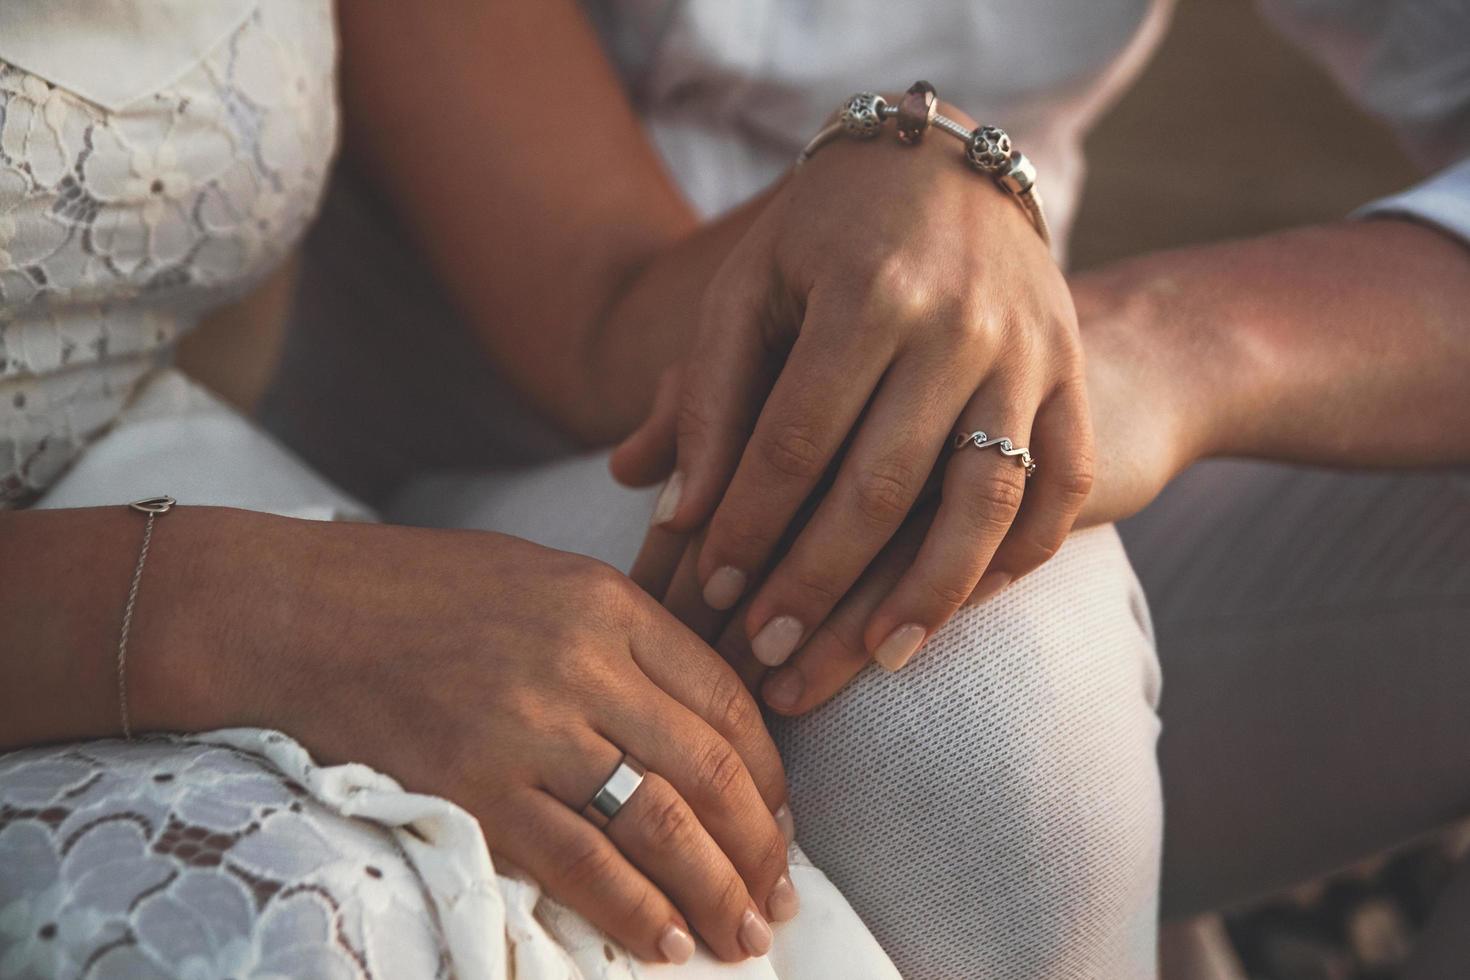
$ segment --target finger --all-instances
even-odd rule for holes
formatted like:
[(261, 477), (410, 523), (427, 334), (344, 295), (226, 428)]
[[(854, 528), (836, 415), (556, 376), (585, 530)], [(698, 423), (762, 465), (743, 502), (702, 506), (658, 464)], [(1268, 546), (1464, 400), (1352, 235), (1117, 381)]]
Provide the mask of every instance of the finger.
[(624, 485), (636, 487), (647, 486), (667, 478), (671, 472), (675, 461), (677, 404), (681, 372), (676, 368), (669, 368), (661, 376), (648, 418), (615, 448), (609, 459), (609, 466), (614, 478)]
[(913, 357), (901, 359), (883, 380), (830, 490), (824, 493), (816, 511), (757, 592), (745, 619), (755, 657), (768, 666), (778, 666), (802, 643), (809, 629), (822, 622), (908, 517), (953, 430), (953, 422), (965, 406), (969, 391), (950, 364)]
[[(650, 768), (640, 785), (605, 828), (610, 839), (652, 880), (658, 883), (716, 955), (728, 962), (766, 954), (770, 949), (772, 938), (767, 916), (753, 898), (745, 880), (727, 853), (711, 834), (707, 824), (672, 783)], [(796, 898), (788, 877), (779, 877), (767, 884), (766, 892), (780, 879), (783, 899), (776, 903), (783, 918), (790, 918), (797, 911), (789, 904)], [(785, 839), (780, 840), (780, 876), (785, 876)]]
[(800, 649), (782, 667), (766, 675), (761, 686), (761, 698), (769, 707), (783, 715), (800, 715), (826, 702), (873, 661), (862, 639), (868, 619), (901, 578), (917, 554), (934, 514), (933, 505), (921, 505), (871, 564), (861, 578)]
[(608, 838), (584, 818), (547, 793), (537, 792), (516, 812), (507, 813), (505, 823), (525, 828), (510, 859), (523, 868), (553, 897), (574, 910), (640, 958), (653, 962), (685, 962), (695, 953), (691, 929), (669, 898), (629, 861)]
[[(794, 891), (789, 882), (786, 839), (771, 810), (760, 795), (741, 756), (726, 738), (654, 685), (647, 684), (647, 697), (624, 699), (599, 716), (598, 726), (606, 739), (624, 749), (678, 791), (677, 813), (667, 813), (661, 805), (658, 812), (669, 820), (690, 819), (721, 853), (726, 864), (742, 880), (741, 895), (755, 898), (757, 910), (781, 922), (795, 914)], [(701, 931), (715, 919), (701, 915), (672, 891), (675, 901)], [(730, 897), (728, 886), (710, 889), (710, 895)], [(740, 687), (741, 700), (754, 708), (753, 699)], [(642, 859), (632, 854), (640, 867), (652, 871)], [(667, 888), (666, 880), (655, 872), (654, 879)]]
[(730, 613), (712, 608), (704, 602), (697, 572), (698, 557), (706, 532), (702, 529), (689, 537), (689, 544), (669, 582), (662, 600), (664, 607), (703, 640), (708, 641), (716, 635), (731, 618)]
[(713, 281), (702, 299), (699, 334), (678, 381), (673, 415), (676, 450), (674, 468), (655, 513), (656, 521), (672, 530), (689, 532), (705, 523), (724, 492), (758, 416), (772, 376), (771, 354), (763, 340), (761, 297), (739, 285), (736, 276), (726, 276)]
[(1026, 485), (1024, 501), (1017, 517), (968, 601), (980, 603), (1050, 559), (1056, 553), (1071, 530), (1091, 489), (1093, 478), (1093, 445), (1091, 425), (1084, 384), (1080, 382), (1060, 388), (1041, 408), (1034, 424), (1033, 440), (1037, 447), (1046, 447), (1047, 462), (1044, 466), (1037, 455), (1036, 472)]
[(715, 608), (731, 609), (764, 566), (798, 510), (817, 486), (851, 432), (893, 355), (885, 330), (855, 328), (842, 305), (824, 306), (813, 297), (801, 334), (764, 406), (728, 488), (711, 518), (699, 568), (706, 601)]
[[(787, 802), (787, 783), (780, 758), (753, 698), (734, 671), (711, 648), (686, 629), (671, 621), (662, 610), (655, 610), (660, 622), (652, 622), (634, 634), (632, 648), (633, 660), (652, 683), (715, 730), (738, 753), (769, 813)], [(657, 737), (676, 738), (674, 733), (661, 731)]]
[[(870, 619), (864, 634), (865, 645), (880, 665), (890, 670), (900, 669), (939, 627), (967, 600), (1015, 518), (1025, 489), (1026, 472), (1018, 456), (1004, 455), (1004, 445), (981, 448), (967, 442), (952, 452), (946, 464), (938, 513), (912, 566)], [(960, 419), (965, 433), (984, 429), (991, 440), (1007, 439), (1013, 452), (1028, 445), (1035, 401), (1011, 386), (983, 385)]]
[(628, 576), (653, 598), (661, 600), (665, 594), (680, 562), (688, 548), (690, 536), (651, 525), (646, 535)]

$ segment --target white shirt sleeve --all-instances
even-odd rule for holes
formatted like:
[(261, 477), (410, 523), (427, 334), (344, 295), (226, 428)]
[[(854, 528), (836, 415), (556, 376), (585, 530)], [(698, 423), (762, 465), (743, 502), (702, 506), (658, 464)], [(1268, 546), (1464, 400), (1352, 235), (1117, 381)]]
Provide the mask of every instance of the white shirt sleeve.
[[(1428, 223), (1470, 244), (1470, 2), (1456, 0), (1258, 0), (1265, 16), (1280, 30), (1318, 58), (1364, 109), (1393, 126), (1413, 156), (1429, 169), (1445, 168), (1415, 187), (1357, 208), (1352, 217), (1403, 216)], [(1369, 141), (1364, 152), (1373, 152)]]

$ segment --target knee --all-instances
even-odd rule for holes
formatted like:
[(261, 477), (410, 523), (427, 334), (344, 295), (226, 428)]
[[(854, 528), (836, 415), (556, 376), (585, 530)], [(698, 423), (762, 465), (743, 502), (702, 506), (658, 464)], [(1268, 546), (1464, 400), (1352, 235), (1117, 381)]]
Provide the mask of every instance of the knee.
[(1161, 829), (1161, 807), (1155, 758), (1157, 669), (1145, 610), (1114, 533), (1105, 529), (1095, 540), (1067, 548), (1050, 564), (997, 599), (959, 614), (902, 673), (890, 675), (872, 669), (825, 709), (778, 729), (791, 778), (799, 841), (873, 925), (886, 945), (912, 946), (893, 925), (907, 916), (893, 897), (906, 894), (909, 909), (947, 923), (926, 945), (935, 963), (907, 963), (906, 975), (932, 975), (947, 956), (984, 947), (1005, 976), (1148, 975), (1128, 971), (1151, 957)]

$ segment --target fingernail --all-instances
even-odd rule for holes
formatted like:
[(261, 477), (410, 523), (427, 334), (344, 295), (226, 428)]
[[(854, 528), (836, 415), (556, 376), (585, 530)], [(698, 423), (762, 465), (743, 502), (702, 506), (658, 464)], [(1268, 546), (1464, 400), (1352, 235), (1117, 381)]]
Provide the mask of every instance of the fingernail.
[(969, 604), (978, 604), (988, 599), (998, 593), (1011, 583), (1012, 577), (1008, 572), (995, 570), (984, 573), (972, 593)]
[(654, 525), (661, 525), (672, 519), (678, 507), (682, 494), (684, 478), (681, 472), (676, 471), (670, 475), (658, 497), (650, 523)]
[(804, 686), (804, 679), (800, 672), (794, 668), (775, 673), (764, 687), (764, 697), (767, 704), (779, 711), (790, 711), (794, 709), (802, 693)]
[(878, 647), (874, 652), (874, 658), (880, 666), (889, 671), (897, 671), (905, 665), (924, 641), (926, 632), (923, 626), (915, 624), (906, 624), (894, 630)]
[(791, 616), (782, 615), (775, 617), (766, 623), (751, 641), (752, 652), (759, 661), (769, 667), (775, 667), (785, 662), (801, 641), (805, 629), (799, 621)]
[(774, 812), (773, 816), (788, 844), (794, 842), (795, 836), (795, 830), (794, 819), (788, 804), (782, 803)]
[(732, 566), (722, 566), (713, 573), (703, 589), (703, 596), (706, 604), (715, 610), (726, 610), (734, 606), (745, 590), (746, 574)]
[(658, 942), (658, 948), (667, 961), (674, 964), (682, 964), (688, 962), (692, 957), (695, 951), (695, 944), (689, 933), (677, 925), (671, 923), (664, 930)]
[(752, 910), (746, 909), (739, 928), (739, 942), (750, 956), (764, 956), (769, 950), (772, 944), (772, 932), (768, 924)]
[(782, 875), (774, 885), (768, 899), (768, 908), (773, 922), (786, 922), (795, 917), (800, 909), (800, 899), (788, 875)]

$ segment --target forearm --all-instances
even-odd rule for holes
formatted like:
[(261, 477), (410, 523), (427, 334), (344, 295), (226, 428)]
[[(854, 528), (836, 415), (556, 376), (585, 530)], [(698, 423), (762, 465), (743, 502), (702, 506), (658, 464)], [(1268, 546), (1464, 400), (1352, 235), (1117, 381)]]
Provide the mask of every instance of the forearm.
[[(0, 750), (39, 743), (115, 736), (120, 733), (116, 656), (129, 584), (142, 542), (144, 517), (122, 506), (71, 510), (0, 512)], [(129, 645), (129, 713), (136, 731), (189, 730), (249, 722), (255, 710), (245, 695), (247, 674), (260, 668), (260, 638), (279, 635), (289, 617), (288, 586), (259, 561), (267, 549), (290, 561), (280, 549), (306, 546), (299, 534), (281, 534), (282, 526), (300, 523), (233, 510), (184, 506), (158, 518), (136, 604)], [(219, 714), (220, 703), (234, 703), (238, 715)], [(232, 699), (218, 698), (220, 691), (236, 691)]]
[(1186, 456), (1247, 456), (1325, 465), (1408, 466), (1457, 464), (1470, 458), (1470, 250), (1435, 231), (1402, 221), (1372, 221), (1308, 228), (1247, 240), (1172, 251), (1133, 259), (1076, 278), (1074, 287), (1087, 348), (1142, 359), (1139, 377), (1165, 390)]

